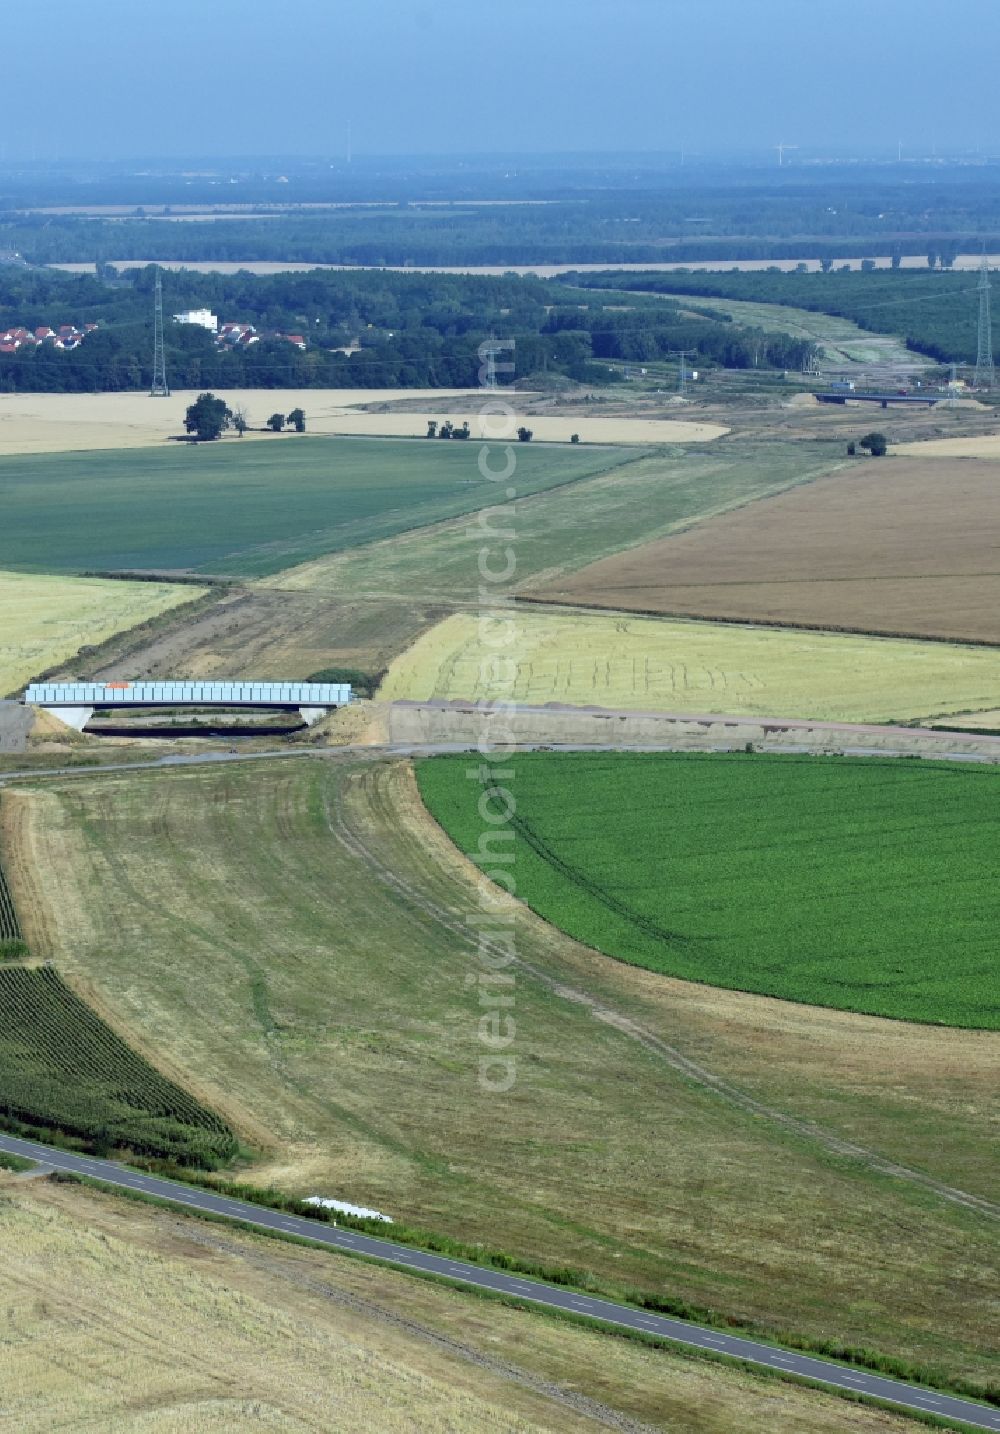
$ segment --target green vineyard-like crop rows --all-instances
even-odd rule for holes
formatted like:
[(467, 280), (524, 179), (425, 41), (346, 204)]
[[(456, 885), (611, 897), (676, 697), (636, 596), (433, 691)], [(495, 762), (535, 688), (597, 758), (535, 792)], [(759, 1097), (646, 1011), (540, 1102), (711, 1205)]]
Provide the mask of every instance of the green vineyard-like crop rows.
[(137, 1152), (211, 1168), (235, 1155), (238, 1142), (225, 1122), (156, 1070), (119, 1037), (65, 984), (53, 967), (0, 966), (0, 1118), (16, 1128), (62, 1133), (98, 1150), (125, 1147)]
[(6, 955), (23, 954), (25, 949), (21, 930), (10, 890), (2, 866), (0, 866), (0, 960)]
[(596, 950), (666, 975), (793, 1000), (910, 1020), (1000, 1029), (1000, 983), (995, 955), (1000, 899), (995, 876), (1000, 849), (996, 819), (1000, 771), (945, 763), (733, 754), (536, 754), (507, 758), (502, 783), (516, 801), (486, 797), (498, 824), (488, 825), (478, 805), (486, 793), (468, 777), (465, 757), (439, 757), (419, 764), (418, 780), (426, 805), (463, 852), (477, 852), (482, 835), (508, 830), (514, 837), (497, 869), (515, 875), (517, 895), (542, 916)]

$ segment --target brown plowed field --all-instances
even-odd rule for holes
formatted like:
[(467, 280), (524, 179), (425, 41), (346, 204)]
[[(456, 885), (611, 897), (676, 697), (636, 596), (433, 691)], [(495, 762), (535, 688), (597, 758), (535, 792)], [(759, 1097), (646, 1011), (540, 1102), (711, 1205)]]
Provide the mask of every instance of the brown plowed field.
[(873, 632), (1000, 642), (1000, 460), (892, 458), (860, 461), (849, 469), (716, 518), (686, 532), (626, 551), (591, 565), (536, 594), (547, 601), (651, 613), (762, 621)]

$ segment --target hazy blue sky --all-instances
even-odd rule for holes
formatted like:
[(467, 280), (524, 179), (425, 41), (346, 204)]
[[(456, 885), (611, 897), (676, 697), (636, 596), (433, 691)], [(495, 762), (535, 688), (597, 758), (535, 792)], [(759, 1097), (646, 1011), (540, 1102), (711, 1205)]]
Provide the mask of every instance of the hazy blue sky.
[(968, 0), (952, 18), (942, 0), (493, 0), (57, 0), (7, 0), (3, 11), (4, 91), (0, 155), (37, 157), (342, 152), (350, 116), (357, 153), (602, 149), (763, 149), (780, 140), (826, 150), (894, 146), (1000, 149), (994, 69), (1000, 48), (1000, 7), (995, 0)]

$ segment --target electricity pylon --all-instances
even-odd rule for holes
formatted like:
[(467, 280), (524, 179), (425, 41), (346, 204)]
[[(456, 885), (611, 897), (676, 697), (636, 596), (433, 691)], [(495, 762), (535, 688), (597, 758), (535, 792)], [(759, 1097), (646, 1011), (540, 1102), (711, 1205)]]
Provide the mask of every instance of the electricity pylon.
[(164, 397), (171, 396), (166, 374), (164, 344), (162, 289), (161, 272), (157, 271), (155, 283), (154, 318), (154, 350), (152, 383), (150, 392), (151, 396)]
[(483, 345), (480, 351), (486, 360), (486, 366), (485, 379), (483, 385), (487, 390), (494, 390), (498, 389), (497, 370), (497, 357), (509, 346), (497, 341), (492, 334), (489, 341)]
[(678, 385), (677, 392), (680, 397), (685, 397), (688, 390), (688, 377), (686, 363), (687, 357), (696, 351), (675, 351), (675, 356), (679, 357)]
[(995, 375), (992, 345), (991, 306), (990, 294), (991, 288), (987, 255), (983, 253), (978, 288), (979, 300), (978, 335), (977, 356), (974, 385), (977, 390), (992, 391), (995, 385)]

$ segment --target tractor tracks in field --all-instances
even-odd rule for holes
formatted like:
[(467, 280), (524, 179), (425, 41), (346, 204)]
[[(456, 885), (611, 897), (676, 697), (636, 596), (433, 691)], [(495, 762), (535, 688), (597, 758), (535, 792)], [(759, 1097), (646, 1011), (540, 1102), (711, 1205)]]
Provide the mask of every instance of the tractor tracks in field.
[(535, 1393), (621, 1434), (656, 1434), (651, 1426), (641, 1423), (578, 1391), (543, 1378), (524, 1368), (496, 1356), (328, 1280), (317, 1278), (287, 1258), (253, 1249), (224, 1236), (195, 1228), (192, 1221), (183, 1218), (175, 1221), (176, 1233), (186, 1241), (254, 1268), (266, 1277), (281, 1281), (379, 1325), (387, 1326), (500, 1379)]
[(637, 912), (626, 902), (620, 900), (587, 879), (583, 873), (560, 857), (523, 818), (515, 814), (510, 819), (511, 827), (545, 864), (557, 871), (570, 884), (585, 892), (596, 902), (643, 934), (670, 945), (688, 945), (688, 938), (677, 932), (667, 930), (651, 919)]
[[(627, 1037), (682, 1077), (756, 1119), (765, 1121), (779, 1131), (822, 1147), (828, 1154), (866, 1166), (879, 1175), (909, 1183), (949, 1203), (994, 1220), (1000, 1219), (1000, 1204), (945, 1183), (923, 1171), (908, 1167), (808, 1120), (769, 1105), (693, 1059), (635, 1019), (598, 998), (519, 955), (515, 966), (558, 997), (586, 1009), (594, 1018)], [(326, 822), (331, 835), (387, 887), (436, 924), (457, 935), (473, 954), (481, 942), (488, 946), (481, 933), (473, 936), (464, 918), (386, 864), (351, 820), (347, 802), (338, 798), (335, 809), (328, 792), (324, 796)], [(399, 828), (401, 818), (384, 791), (367, 794), (375, 799), (369, 808)], [(381, 784), (393, 767), (383, 766), (368, 769), (353, 779)], [(543, 920), (522, 903), (517, 905), (524, 921), (539, 922)], [(482, 873), (468, 861), (469, 875), (482, 880)], [(497, 887), (498, 910), (509, 897)], [(423, 852), (433, 860), (432, 846), (425, 839)], [(470, 910), (476, 907), (476, 896), (470, 892)], [(464, 859), (455, 849), (458, 864)], [(497, 956), (507, 954), (498, 947)]]

